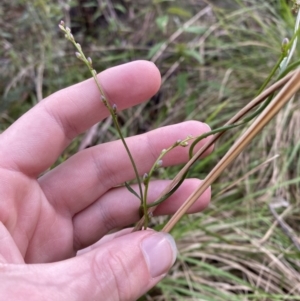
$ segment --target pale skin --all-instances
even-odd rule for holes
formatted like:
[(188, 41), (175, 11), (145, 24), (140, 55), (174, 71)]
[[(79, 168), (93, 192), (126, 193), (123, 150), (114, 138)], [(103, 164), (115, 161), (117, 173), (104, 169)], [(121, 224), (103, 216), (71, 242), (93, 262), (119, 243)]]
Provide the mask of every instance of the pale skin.
[[(51, 171), (47, 171), (73, 139), (93, 125), (108, 116), (107, 110), (99, 99), (99, 93), (93, 80), (88, 80), (83, 82), (55, 93), (45, 99), (21, 117), (10, 127), (0, 135), (0, 297), (7, 300), (135, 300), (146, 292), (165, 276), (175, 259), (176, 251), (171, 236), (150, 230), (131, 233), (130, 229), (120, 231), (110, 235), (106, 235), (109, 231), (125, 227), (139, 220), (138, 209), (140, 201), (123, 187), (113, 188), (134, 178), (134, 172), (121, 141), (110, 142), (81, 151)], [(110, 102), (117, 105), (119, 111), (145, 101), (157, 92), (160, 86), (160, 73), (153, 64), (145, 61), (137, 61), (106, 70), (97, 76)], [(189, 121), (161, 128), (142, 135), (129, 138), (127, 140), (140, 174), (147, 172), (161, 151), (179, 139), (183, 139), (188, 135), (200, 135), (210, 129), (203, 122)], [(156, 209), (155, 214), (172, 214), (197, 186), (200, 180), (188, 178), (175, 194)], [(185, 162), (188, 158), (188, 149), (180, 147), (174, 150), (164, 158), (164, 167)], [(153, 201), (170, 181), (161, 179), (150, 184), (149, 201)], [(190, 213), (202, 210), (209, 203), (210, 193), (208, 189), (191, 209)]]

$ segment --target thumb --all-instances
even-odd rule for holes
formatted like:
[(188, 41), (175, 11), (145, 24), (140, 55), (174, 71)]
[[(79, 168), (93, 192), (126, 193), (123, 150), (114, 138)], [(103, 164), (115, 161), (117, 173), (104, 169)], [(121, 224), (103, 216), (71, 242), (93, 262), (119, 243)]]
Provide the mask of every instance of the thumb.
[[(112, 301), (135, 300), (145, 293), (164, 277), (168, 270), (173, 264), (176, 258), (177, 249), (174, 240), (169, 234), (151, 231), (140, 231), (122, 236), (102, 244), (93, 250), (77, 257), (57, 263), (32, 265), (7, 265), (0, 277), (0, 295), (7, 297), (6, 300), (29, 300), (53, 300), (105, 300)], [(16, 291), (16, 281), (18, 281), (18, 288)]]

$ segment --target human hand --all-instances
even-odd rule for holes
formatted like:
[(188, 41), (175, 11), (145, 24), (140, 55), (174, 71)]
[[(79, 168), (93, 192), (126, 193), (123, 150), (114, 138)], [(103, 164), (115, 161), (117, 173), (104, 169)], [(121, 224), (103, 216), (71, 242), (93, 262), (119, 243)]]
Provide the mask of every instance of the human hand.
[[(94, 81), (90, 79), (55, 93), (42, 101), (24, 115), (0, 135), (0, 300), (135, 300), (162, 279), (174, 262), (176, 257), (175, 243), (170, 235), (149, 230), (132, 233), (128, 229), (105, 236), (111, 230), (124, 227), (136, 222), (139, 218), (138, 209), (140, 201), (123, 187), (113, 188), (134, 178), (134, 173), (123, 144), (119, 141), (110, 142), (83, 150), (50, 171), (44, 173), (56, 160), (72, 139), (109, 115), (100, 98)], [(151, 63), (143, 61), (137, 61), (106, 70), (98, 76), (109, 100), (121, 110), (143, 102), (158, 91), (160, 84), (160, 76), (156, 67)], [(138, 136), (127, 138), (128, 145), (134, 157), (140, 174), (147, 172), (161, 151), (179, 139), (185, 138), (188, 134), (197, 135), (209, 130), (208, 126), (200, 122), (191, 121), (165, 127)], [(196, 179), (187, 179), (172, 197), (157, 208), (155, 214), (172, 214), (191, 193), (200, 182)], [(177, 148), (164, 158), (164, 166), (179, 164), (188, 159), (188, 148)], [(150, 184), (149, 201), (154, 200), (170, 181), (158, 180)], [(189, 212), (201, 211), (208, 203), (210, 198), (209, 189), (200, 198)]]

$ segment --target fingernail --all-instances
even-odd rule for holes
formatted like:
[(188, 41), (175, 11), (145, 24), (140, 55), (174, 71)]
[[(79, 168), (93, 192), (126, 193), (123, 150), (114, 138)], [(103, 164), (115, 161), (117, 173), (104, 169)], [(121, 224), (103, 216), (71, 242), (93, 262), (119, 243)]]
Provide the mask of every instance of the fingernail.
[(202, 124), (208, 129), (204, 132), (210, 132), (211, 130), (211, 128), (208, 124), (204, 123)]
[(169, 269), (174, 263), (176, 259), (177, 253), (177, 249), (176, 244), (172, 236), (166, 233), (159, 232), (147, 237), (143, 240), (141, 245), (142, 251), (150, 273), (153, 278), (160, 276), (166, 273)]

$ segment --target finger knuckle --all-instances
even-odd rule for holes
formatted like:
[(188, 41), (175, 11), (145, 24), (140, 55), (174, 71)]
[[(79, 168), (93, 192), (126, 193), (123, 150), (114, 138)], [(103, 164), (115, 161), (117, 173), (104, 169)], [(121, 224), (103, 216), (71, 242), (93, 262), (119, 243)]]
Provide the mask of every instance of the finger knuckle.
[(105, 257), (101, 256), (100, 258), (96, 258), (93, 267), (94, 275), (102, 293), (108, 297), (104, 300), (115, 301), (120, 301), (133, 300), (133, 292), (131, 278), (132, 280), (131, 273), (124, 261), (124, 258), (120, 252), (113, 252), (108, 249)]

